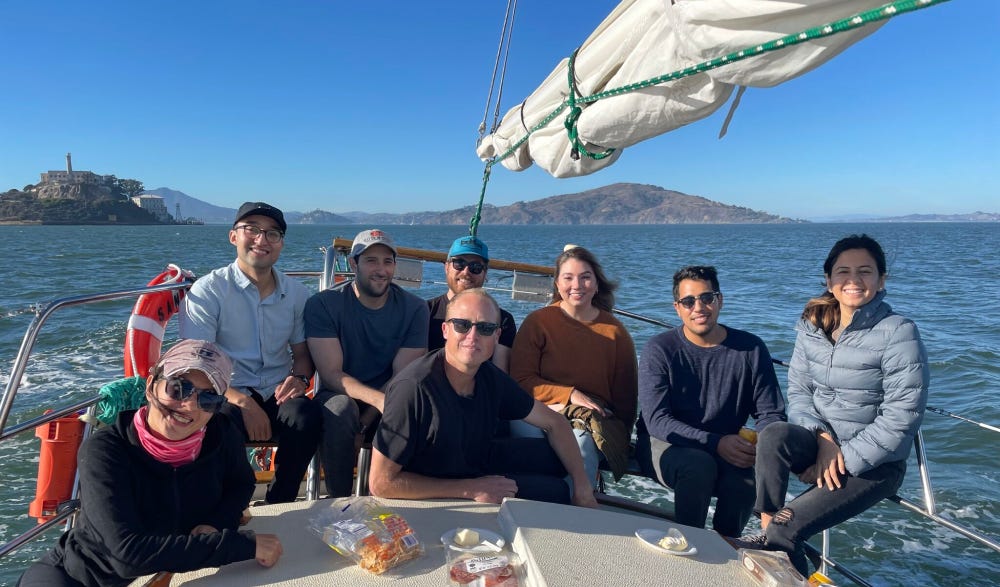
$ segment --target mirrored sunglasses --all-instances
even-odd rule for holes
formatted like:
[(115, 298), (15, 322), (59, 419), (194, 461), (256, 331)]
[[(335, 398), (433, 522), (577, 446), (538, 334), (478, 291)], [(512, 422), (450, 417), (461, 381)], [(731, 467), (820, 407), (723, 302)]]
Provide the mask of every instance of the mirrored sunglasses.
[(693, 297), (693, 295), (678, 299), (676, 302), (685, 308), (690, 310), (695, 306), (696, 300), (707, 306), (713, 304), (721, 293), (716, 291), (717, 292), (706, 292)]
[(449, 261), (454, 270), (460, 272), (465, 269), (468, 268), (471, 273), (477, 275), (482, 273), (486, 269), (486, 265), (484, 263), (477, 261), (467, 262), (466, 260), (459, 258), (451, 258)]
[(452, 318), (445, 321), (452, 324), (452, 326), (457, 333), (462, 334), (467, 334), (474, 325), (479, 336), (490, 336), (494, 334), (499, 327), (499, 324), (491, 322), (473, 322), (466, 319), (456, 318)]
[(225, 396), (216, 393), (214, 389), (208, 388), (197, 388), (190, 381), (180, 378), (165, 378), (165, 393), (170, 399), (178, 401), (184, 401), (196, 393), (199, 408), (207, 412), (216, 413), (226, 401)]

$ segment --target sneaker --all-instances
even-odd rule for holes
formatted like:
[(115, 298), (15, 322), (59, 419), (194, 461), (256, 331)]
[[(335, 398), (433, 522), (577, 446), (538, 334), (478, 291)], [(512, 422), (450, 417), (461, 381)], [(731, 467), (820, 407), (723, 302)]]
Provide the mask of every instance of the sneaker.
[(766, 536), (763, 532), (758, 534), (748, 535), (737, 538), (729, 538), (729, 542), (736, 548), (740, 548), (758, 550), (768, 550), (766, 543)]

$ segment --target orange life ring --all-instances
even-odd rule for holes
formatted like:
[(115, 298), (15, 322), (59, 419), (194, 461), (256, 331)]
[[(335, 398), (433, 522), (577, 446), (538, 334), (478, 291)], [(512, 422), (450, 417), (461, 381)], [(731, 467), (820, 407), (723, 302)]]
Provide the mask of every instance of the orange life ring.
[[(151, 368), (159, 357), (166, 325), (169, 320), (179, 309), (179, 305), (185, 294), (186, 288), (140, 295), (129, 319), (124, 347), (124, 369), (126, 377), (137, 376), (147, 377)], [(195, 281), (195, 274), (170, 263), (165, 270), (147, 284), (148, 286)]]

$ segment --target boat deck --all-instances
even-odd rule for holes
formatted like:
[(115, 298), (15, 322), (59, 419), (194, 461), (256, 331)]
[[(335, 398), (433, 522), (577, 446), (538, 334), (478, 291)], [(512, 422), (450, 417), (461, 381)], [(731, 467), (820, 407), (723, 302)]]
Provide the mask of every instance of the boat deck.
[(226, 586), (396, 585), (403, 586), (438, 586), (448, 584), (445, 555), (440, 536), (448, 530), (460, 527), (483, 528), (501, 533), (526, 565), (529, 586), (645, 586), (669, 577), (670, 585), (697, 587), (709, 585), (754, 586), (753, 580), (741, 569), (735, 550), (713, 531), (680, 527), (698, 553), (684, 558), (646, 548), (634, 534), (640, 528), (666, 529), (676, 525), (666, 521), (608, 509), (594, 510), (513, 499), (501, 506), (464, 501), (438, 500), (382, 500), (410, 523), (425, 548), (424, 555), (379, 575), (370, 574), (329, 548), (308, 528), (309, 520), (322, 508), (330, 507), (330, 499), (253, 507), (248, 528), (260, 533), (275, 533), (282, 539), (284, 554), (276, 565), (268, 570), (251, 561), (174, 575), (171, 585)]

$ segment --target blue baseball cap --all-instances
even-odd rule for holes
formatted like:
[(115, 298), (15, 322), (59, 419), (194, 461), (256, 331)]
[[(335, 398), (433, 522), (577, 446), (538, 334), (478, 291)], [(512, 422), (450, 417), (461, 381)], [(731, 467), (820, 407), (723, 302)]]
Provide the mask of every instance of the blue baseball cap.
[(464, 236), (455, 240), (448, 252), (448, 259), (460, 255), (475, 255), (481, 257), (485, 262), (489, 262), (488, 249), (486, 244), (481, 240), (474, 236)]

